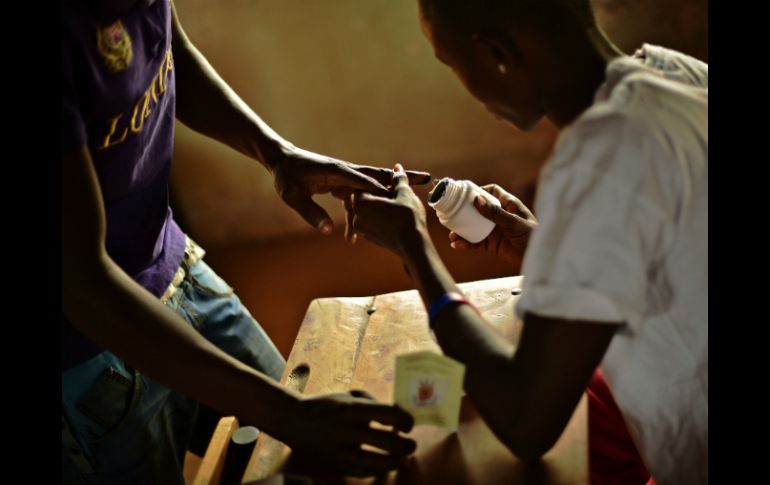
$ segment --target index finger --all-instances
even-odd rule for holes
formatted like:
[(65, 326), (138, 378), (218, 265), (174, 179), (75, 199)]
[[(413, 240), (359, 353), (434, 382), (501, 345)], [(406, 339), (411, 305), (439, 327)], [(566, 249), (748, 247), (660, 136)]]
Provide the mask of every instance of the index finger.
[(379, 195), (387, 195), (388, 191), (386, 187), (375, 179), (362, 173), (360, 173), (345, 166), (339, 166), (340, 170), (335, 170), (325, 176), (326, 185), (329, 187), (330, 191), (340, 192), (346, 190), (361, 190)]
[[(366, 166), (355, 166), (354, 169), (359, 172), (367, 175), (373, 178), (385, 186), (391, 182), (393, 175), (393, 170), (386, 168)], [(431, 176), (429, 172), (414, 170), (406, 170), (406, 174), (410, 185), (424, 185), (431, 181)]]
[(511, 194), (497, 184), (493, 183), (494, 184), (488, 184), (481, 187), (483, 189), (497, 198), (501, 200), (504, 199), (511, 199)]
[(401, 190), (409, 187), (409, 182), (408, 177), (403, 167), (400, 163), (396, 163), (394, 167), (392, 180), (391, 181), (391, 185), (394, 189), (397, 195)]
[(394, 428), (408, 433), (412, 428), (414, 424), (414, 419), (408, 412), (397, 406), (370, 402), (360, 402), (355, 405), (346, 413), (346, 417), (353, 421), (376, 421), (381, 424), (393, 426)]

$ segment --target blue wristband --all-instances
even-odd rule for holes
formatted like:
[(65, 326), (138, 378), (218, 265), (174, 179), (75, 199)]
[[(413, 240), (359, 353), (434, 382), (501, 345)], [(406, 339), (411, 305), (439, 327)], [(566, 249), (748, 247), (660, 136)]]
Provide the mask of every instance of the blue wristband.
[(433, 328), (434, 319), (446, 306), (452, 303), (462, 304), (466, 304), (472, 307), (474, 306), (459, 292), (448, 292), (431, 304), (429, 311), (429, 324), (430, 328)]

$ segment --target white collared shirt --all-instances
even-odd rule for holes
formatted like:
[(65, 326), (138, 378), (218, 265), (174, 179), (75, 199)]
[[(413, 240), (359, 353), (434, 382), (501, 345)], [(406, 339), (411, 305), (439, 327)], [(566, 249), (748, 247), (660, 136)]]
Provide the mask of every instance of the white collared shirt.
[(515, 311), (521, 316), (526, 312), (567, 319), (625, 323), (613, 339), (603, 361), (602, 370), (642, 456), (658, 484), (708, 483), (708, 65), (668, 49), (646, 45), (635, 56), (616, 59), (607, 66), (606, 81), (597, 92), (594, 104), (559, 135), (553, 156), (541, 172), (535, 210), (540, 222), (528, 246), (523, 265), (524, 291)]

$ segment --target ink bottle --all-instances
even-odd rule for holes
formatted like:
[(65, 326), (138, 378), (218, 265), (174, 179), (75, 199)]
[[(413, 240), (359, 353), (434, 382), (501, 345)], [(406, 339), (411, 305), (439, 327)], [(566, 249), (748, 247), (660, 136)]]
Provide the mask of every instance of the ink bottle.
[(483, 240), (491, 233), (495, 226), (494, 222), (484, 217), (476, 208), (473, 203), (476, 196), (483, 196), (489, 204), (501, 205), (498, 199), (469, 180), (457, 180), (447, 177), (440, 180), (429, 193), (428, 205), (435, 210), (441, 224), (452, 230), (466, 240), (472, 243), (477, 243)]

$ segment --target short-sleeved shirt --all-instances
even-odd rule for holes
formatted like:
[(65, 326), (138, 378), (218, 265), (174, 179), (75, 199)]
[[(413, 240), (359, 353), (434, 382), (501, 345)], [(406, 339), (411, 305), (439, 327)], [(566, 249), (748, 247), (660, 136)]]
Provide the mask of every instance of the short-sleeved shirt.
[(625, 57), (612, 61), (592, 106), (560, 134), (553, 155), (541, 173), (535, 208), (540, 222), (532, 237), (523, 261), (524, 291), (516, 309), (520, 317), (528, 312), (555, 318), (623, 323), (602, 361), (602, 370), (642, 456), (658, 484), (707, 483), (708, 464), (708, 65), (677, 52), (646, 45), (635, 58)]
[[(128, 6), (117, 19), (103, 21), (92, 8), (92, 2), (72, 1), (63, 3), (63, 102), (62, 149), (65, 154), (85, 145), (89, 149), (101, 188), (106, 216), (106, 249), (111, 258), (131, 277), (154, 295), (160, 296), (168, 286), (183, 257), (185, 241), (183, 233), (174, 220), (169, 204), (168, 187), (173, 145), (175, 110), (175, 80), (171, 41), (171, 15), (168, 0), (146, 1), (117, 3)], [(102, 350), (62, 319), (62, 368), (68, 368), (97, 354)]]

